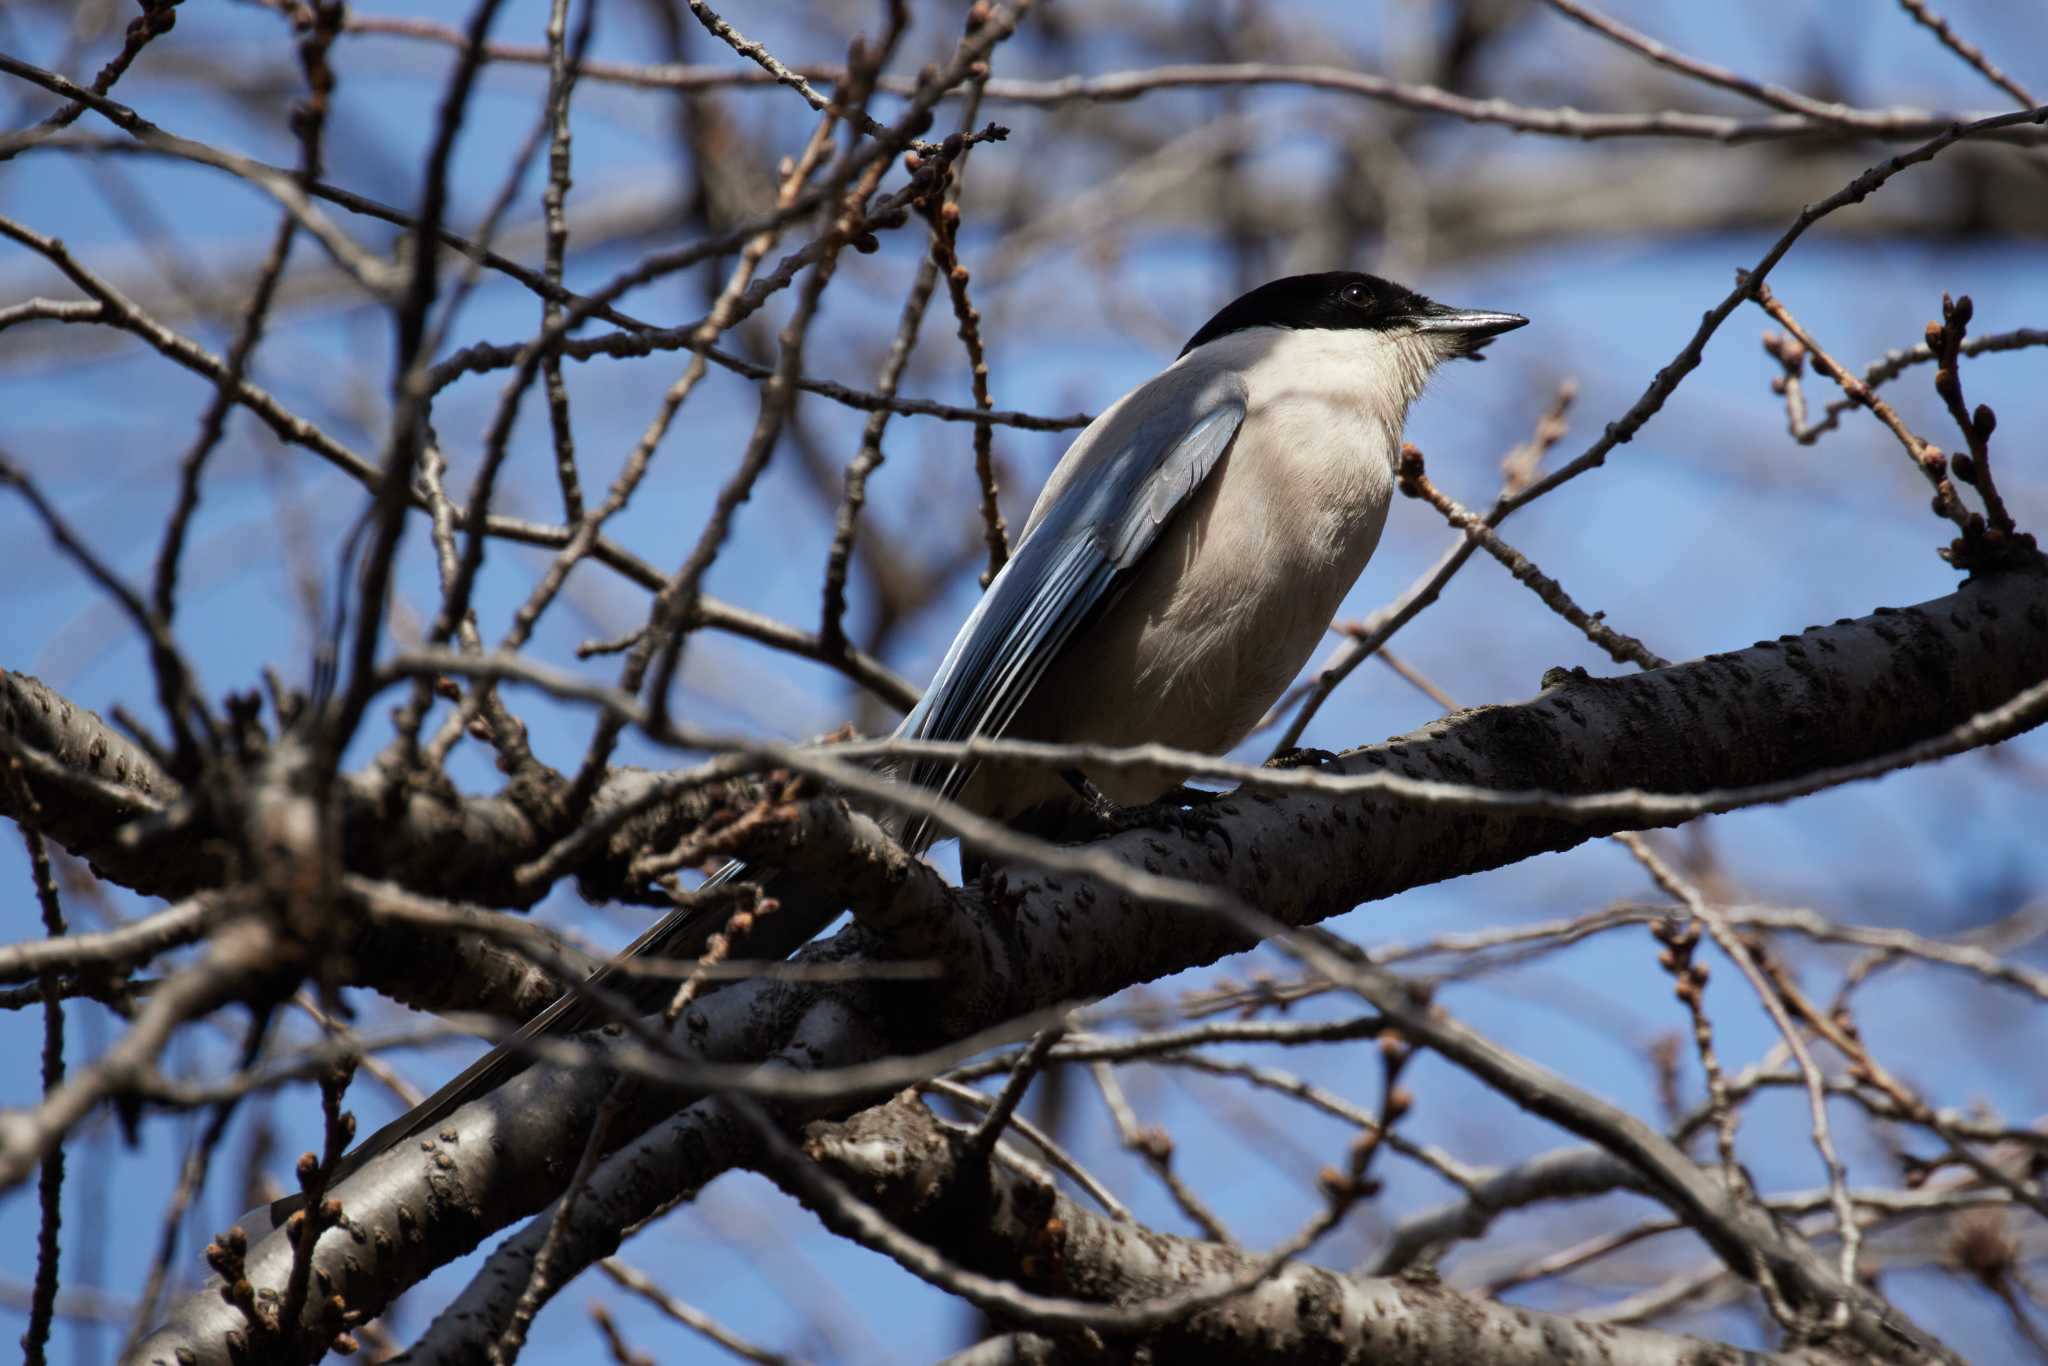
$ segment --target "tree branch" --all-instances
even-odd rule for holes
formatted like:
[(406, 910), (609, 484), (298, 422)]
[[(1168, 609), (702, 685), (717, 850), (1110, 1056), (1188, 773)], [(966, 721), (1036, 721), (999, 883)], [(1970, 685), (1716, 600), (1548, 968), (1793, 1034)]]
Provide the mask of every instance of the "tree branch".
[[(1660, 670), (1607, 679), (1554, 671), (1538, 699), (1447, 716), (1409, 736), (1346, 755), (1339, 768), (1519, 791), (1701, 790), (1775, 782), (1898, 750), (1964, 723), (2048, 678), (2048, 574), (2031, 571), (1980, 576), (1947, 597)], [(930, 989), (874, 989), (858, 983), (741, 982), (707, 996), (684, 1015), (673, 1043), (694, 1060), (745, 1062), (774, 1058), (807, 1071), (920, 1052), (1073, 1000), (1099, 997), (1249, 947), (1241, 921), (1137, 896), (1115, 881), (1011, 869), (924, 911), (945, 916), (950, 972)], [(1224, 897), (1297, 927), (1405, 889), (1563, 849), (1629, 824), (1622, 816), (1590, 822), (1415, 807), (1392, 795), (1239, 792), (1214, 803), (1216, 835), (1174, 830), (1129, 832), (1090, 847), (1089, 855), (1173, 878), (1198, 878)], [(436, 1264), (550, 1199), (577, 1155), (622, 1054), (578, 1052), (579, 1066), (534, 1068), (493, 1096), (450, 1117), (435, 1141), (386, 1154), (336, 1190), (368, 1244), (321, 1250), (322, 1266), (348, 1279), (350, 1305), (372, 1311)], [(575, 1218), (592, 1233), (561, 1248), (563, 1273), (610, 1253), (623, 1230), (722, 1171), (730, 1145), (705, 1143), (703, 1105), (648, 1128), (679, 1099), (645, 1085), (616, 1130), (625, 1146), (594, 1171)], [(150, 1349), (190, 1346), (207, 1362), (223, 1349), (219, 1298), (203, 1293), (181, 1309)], [(847, 963), (891, 956), (891, 944), (859, 925), (806, 951), (803, 961)], [(524, 1276), (490, 1268), (458, 1306), (485, 1332), (492, 1285), (524, 1285)], [(870, 1100), (876, 1080), (823, 1087), (823, 1109), (847, 1113)], [(248, 1274), (260, 1285), (290, 1261), (281, 1238), (251, 1248)], [(801, 849), (820, 889), (833, 887), (831, 850), (814, 841)]]
[[(815, 1123), (806, 1132), (805, 1151), (826, 1171), (906, 1234), (932, 1246), (963, 1271), (1002, 1279), (1038, 1296), (1057, 1296), (1112, 1307), (1189, 1293), (1242, 1276), (1261, 1261), (1258, 1254), (1109, 1219), (1074, 1203), (1036, 1176), (977, 1160), (967, 1137), (943, 1125), (918, 1102), (902, 1098), (841, 1123)], [(1432, 1277), (1345, 1277), (1296, 1260), (1247, 1293), (1177, 1318), (1137, 1338), (1155, 1359), (1264, 1365), (1276, 1360), (1343, 1359), (1385, 1364), (1484, 1360), (1492, 1364), (1654, 1363), (1817, 1362), (1834, 1358), (1814, 1352), (1754, 1355), (1671, 1334), (1602, 1328), (1454, 1291)], [(827, 1225), (858, 1238), (832, 1208), (814, 1206)], [(950, 1290), (944, 1275), (926, 1278)], [(812, 1203), (800, 1185), (791, 1192)]]

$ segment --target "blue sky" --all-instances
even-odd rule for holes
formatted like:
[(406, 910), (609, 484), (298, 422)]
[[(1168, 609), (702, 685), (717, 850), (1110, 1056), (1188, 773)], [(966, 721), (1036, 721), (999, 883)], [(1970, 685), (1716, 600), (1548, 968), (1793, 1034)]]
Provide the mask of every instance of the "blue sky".
[[(1602, 471), (1512, 519), (1506, 534), (1587, 605), (1675, 660), (1950, 591), (1956, 576), (1932, 553), (1943, 533), (1895, 442), (1865, 419), (1810, 448), (1786, 440), (1754, 310), (1734, 317), (1660, 417)], [(1408, 427), (1442, 486), (1471, 505), (1491, 496), (1498, 460), (1567, 376), (1580, 388), (1561, 459), (1622, 413), (1779, 229), (1680, 236), (1607, 235), (1422, 269), (1410, 282), (1438, 299), (1526, 313), (1533, 325), (1434, 385)], [(1978, 754), (1779, 808), (1715, 818), (1703, 835), (1743, 897), (1947, 935), (2010, 913), (2048, 878), (2048, 740), (2014, 741), (2003, 765)], [(828, 1237), (755, 1177), (730, 1177), (629, 1245), (625, 1255), (750, 1337), (825, 1360), (914, 1361), (944, 1354), (970, 1330), (963, 1310), (869, 1253)], [(137, 348), (43, 326), (0, 339), (0, 442), (114, 565), (141, 582), (207, 387)], [(1126, 234), (1108, 292), (1065, 242), (982, 294), (997, 404), (1051, 413), (1098, 409), (1160, 366), (1235, 287), (1216, 233)], [(303, 678), (310, 635), (292, 585), (296, 565), (328, 573), (359, 492), (240, 417), (217, 464), (186, 564), (179, 635), (211, 692), (252, 687), (266, 664)], [(1915, 341), (1944, 289), (1974, 295), (1979, 333), (2045, 324), (2040, 241), (1874, 241), (1854, 231), (1854, 209), (1818, 227), (1772, 277), (1776, 292), (1847, 362)], [(115, 280), (155, 284), (165, 272), (115, 209), (133, 191), (188, 245), (178, 268), (210, 286), (247, 285), (273, 222), (258, 195), (208, 169), (36, 153), (0, 170), (0, 211), (54, 234)], [(1621, 933), (1445, 993), (1449, 1006), (1478, 1027), (1638, 1112), (1655, 1113), (1647, 1042), (1684, 1024), (1643, 935)], [(1759, 4), (1615, 7), (1669, 43), (1760, 77), (1808, 87), (1823, 71), (1857, 104), (1992, 109), (2003, 98), (1893, 9)], [(1133, 1069), (1125, 1079), (1144, 1117), (1182, 1136), (1182, 1172), (1250, 1244), (1276, 1242), (1311, 1211), (1313, 1166), (1341, 1154), (1347, 1133)], [(2040, 1013), (2021, 1000), (1916, 973), (1870, 988), (1860, 1012), (1867, 1039), (1943, 1105), (1985, 1103), (2020, 1121), (2048, 1106), (2039, 1071), (2013, 1065), (2043, 1041)], [(80, 704), (151, 711), (145, 652), (14, 500), (0, 501), (0, 539), (11, 565), (0, 665), (40, 675)], [(1394, 647), (1467, 704), (1527, 697), (1548, 665), (1615, 667), (1481, 556)], [(1653, 892), (1619, 849), (1603, 844), (1408, 894), (1335, 922), (1365, 944), (1549, 918)], [(191, 1120), (158, 1116), (129, 1151), (103, 1118), (74, 1149), (66, 1232), (101, 1261), (67, 1263), (67, 1280), (134, 1294)], [(446, 49), (368, 37), (342, 43), (330, 178), (410, 204), (419, 131), (431, 115)], [(389, 328), (366, 310), (324, 304), (296, 315), (258, 355), (256, 378), (360, 451), (376, 451), (387, 384)], [(295, 156), (283, 127), (246, 119), (232, 95), (152, 75), (152, 63), (211, 53), (248, 69), (280, 48), (278, 17), (251, 6), (193, 6), (118, 92), (168, 128), (280, 163)], [(611, 533), (661, 568), (679, 564), (753, 422), (753, 388), (714, 371), (666, 441), (651, 480)], [(709, 590), (785, 620), (813, 624), (830, 514), (781, 459), (742, 515)], [(838, 676), (727, 637), (694, 644), (680, 704), (703, 723), (802, 738), (856, 714)], [(588, 85), (576, 101), (577, 203), (658, 202), (678, 180), (668, 107), (645, 93)], [(968, 430), (899, 418), (872, 492), (880, 525), (933, 541), (973, 532)], [(810, 371), (864, 385), (916, 258), (902, 234), (846, 266), (811, 346)], [(1478, 1162), (1557, 1145), (1565, 1138), (1426, 1057), (1416, 1064), (1414, 1132)], [(664, 357), (568, 369), (588, 490), (608, 480), (680, 366)], [(2023, 437), (2048, 421), (2042, 351), (1972, 361), (1968, 392), (2000, 412), (2002, 483), (2023, 526), (2048, 524), (2048, 482)], [(528, 68), (487, 72), (456, 165), (456, 221), (474, 223), (530, 121), (541, 76)], [(1262, 92), (1254, 185), (1277, 198), (1325, 173), (1342, 151), (1318, 126), (1360, 108), (1334, 95)], [(1484, 73), (1490, 91), (1543, 103), (1587, 68), (1627, 60), (1593, 36), (1546, 16)], [(611, 661), (576, 665), (574, 645), (637, 625), (645, 595), (587, 566), (533, 642), (536, 656), (611, 680)], [(1290, 7), (1285, 22), (1338, 35), (1327, 60), (1398, 73), (1430, 11), (1411, 5)], [(1340, 748), (1412, 729), (1437, 709), (1385, 669), (1366, 667), (1317, 718), (1307, 742)], [(721, 1359), (589, 1281), (539, 1319), (530, 1360), (575, 1359), (596, 1349), (581, 1306), (602, 1295), (636, 1343), (669, 1362)], [(1428, 155), (1471, 168), (1625, 166), (1624, 150), (1459, 127), (1432, 130)], [(1404, 588), (1450, 541), (1435, 514), (1403, 502), (1345, 614), (1360, 618)], [(2048, 88), (2048, 12), (1980, 0), (1947, 6), (1951, 19), (2035, 88)], [(1886, 1286), (1963, 1351), (1996, 1359), (2015, 1344), (1987, 1299), (1958, 1309), (1951, 1281), (1907, 1272)], [(1795, 1097), (1759, 1102), (1742, 1154), (1767, 1189), (1820, 1184)], [(1185, 1228), (1109, 1136), (1096, 1099), (1076, 1085), (1071, 1102), (1082, 1155), (1162, 1228)], [(836, 60), (845, 32), (790, 0), (765, 0), (733, 15), (791, 61)], [(529, 399), (515, 439), (506, 511), (555, 516), (543, 408)], [(1448, 1188), (1415, 1168), (1395, 1168), (1383, 1203), (1320, 1250), (1338, 1267), (1369, 1255), (1373, 1219), (1441, 1201)], [(974, 598), (968, 575), (888, 649), (892, 665), (921, 682)], [(502, 376), (453, 387), (435, 412), (462, 488)], [(1709, 992), (1724, 1057), (1740, 1064), (1770, 1047), (1770, 1024), (1723, 970)], [(455, 326), (458, 340), (515, 339), (536, 326), (531, 296), (487, 283)], [(500, 632), (543, 561), (495, 546), (476, 601), (487, 640)], [(1016, 526), (1065, 438), (1004, 432), (1005, 504)], [(906, 389), (968, 402), (951, 322), (934, 311)], [(246, 1114), (188, 1227), (179, 1273), (235, 1209)], [(0, 1105), (33, 1103), (37, 1017), (0, 1018)], [(589, 730), (581, 712), (520, 695), (541, 757), (572, 766)], [(995, 107), (1013, 141), (978, 151), (975, 174), (1028, 175), (1047, 114)], [(1215, 96), (1178, 94), (1072, 114), (1174, 129), (1215, 113)], [(0, 1278), (28, 1281), (36, 1212), (26, 1189), (0, 1198)], [(1118, 70), (1139, 48), (1084, 7), (1067, 10), (1084, 71)], [(592, 55), (642, 61), (661, 49), (637, 7), (604, 8)], [(806, 1340), (774, 1283), (798, 1257), (836, 1335)], [(761, 91), (730, 106), (793, 151), (805, 125), (792, 96)], [(1373, 1096), (1378, 1074), (1337, 1051), (1280, 1060), (1348, 1095)], [(544, 908), (559, 923), (615, 943), (638, 914), (584, 906), (565, 890)], [(0, 247), (0, 306), (63, 286), (35, 257)], [(0, 28), (0, 47), (46, 63), (63, 45), (46, 15), (22, 13)], [(1891, 390), (1907, 420), (1939, 443), (1953, 440), (1923, 371)], [(1044, 165), (1048, 204), (1083, 193), (1118, 169), (1084, 155)], [(404, 553), (399, 615), (432, 612), (432, 574), (420, 525)], [(701, 281), (664, 281), (627, 301), (645, 318), (695, 317)], [(837, 460), (855, 448), (861, 416), (807, 399), (801, 413)], [(409, 1295), (398, 1319), (404, 1337), (474, 1271), (470, 1258)], [(232, 1041), (202, 1026), (173, 1047), (173, 1070), (218, 1068)], [(88, 1058), (118, 1025), (95, 1005), (70, 1006), (72, 1061)], [(25, 856), (0, 840), (0, 885), (16, 887), (15, 936), (32, 932)], [(1065, 74), (1072, 63), (1022, 44), (998, 57), (998, 75)], [(296, 1094), (272, 1111), (285, 1137), (275, 1172), (310, 1141)], [(55, 1359), (99, 1360), (115, 1340), (62, 1325)], [(498, 35), (538, 43), (544, 5), (508, 3)], [(571, 285), (599, 282), (630, 256), (602, 248), (572, 262)], [(995, 246), (969, 196), (963, 258), (977, 266)], [(452, 1047), (401, 1059), (421, 1082), (460, 1065)], [(366, 1128), (396, 1109), (366, 1080), (351, 1095)], [(912, 41), (920, 57), (950, 41), (954, 25), (927, 17)], [(1843, 960), (1807, 954), (1797, 961), (1824, 996)], [(183, 325), (218, 350), (232, 322), (200, 316)], [(459, 750), (457, 777), (483, 791), (489, 765)], [(2039, 154), (2007, 154), (2005, 175), (2039, 177)], [(1147, 988), (1158, 997), (1214, 980), (1209, 970)], [(656, 765), (674, 758), (629, 739), (621, 758)], [(1703, 1313), (1699, 1331), (1743, 1334), (1742, 1320)], [(7, 107), (10, 127), (43, 114), (40, 96)], [(134, 916), (150, 903), (115, 891), (105, 913)], [(337, 214), (366, 243), (388, 247), (387, 231)], [(1691, 108), (1743, 109), (1734, 96), (1694, 93)], [(1867, 1145), (1848, 1143), (1874, 1179), (1889, 1170)], [(363, 996), (367, 1023), (403, 1021)], [(1597, 1209), (1546, 1212), (1569, 1229)], [(1910, 172), (1882, 195), (1923, 193)], [(1518, 1237), (1563, 1242), (1529, 1221)]]

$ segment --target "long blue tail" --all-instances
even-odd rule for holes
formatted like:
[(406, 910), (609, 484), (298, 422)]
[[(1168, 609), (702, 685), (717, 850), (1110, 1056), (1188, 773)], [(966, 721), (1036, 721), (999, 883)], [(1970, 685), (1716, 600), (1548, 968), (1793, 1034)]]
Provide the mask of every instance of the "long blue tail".
[[(341, 1159), (327, 1180), (330, 1188), (385, 1151), (436, 1126), (460, 1108), (498, 1088), (532, 1064), (530, 1045), (536, 1039), (575, 1033), (600, 1021), (602, 1011), (588, 995), (566, 992), (506, 1039), (409, 1111), (376, 1131)], [(723, 928), (728, 916), (714, 905), (673, 909), (591, 975), (586, 983), (616, 995), (647, 1011), (661, 1008), (674, 993), (675, 982), (625, 972), (620, 964), (649, 955), (690, 961), (704, 953), (711, 936)], [(824, 912), (805, 906), (786, 904), (774, 914), (757, 918), (738, 955), (751, 960), (780, 960), (820, 932), (839, 912), (836, 906)], [(303, 1196), (293, 1194), (267, 1207), (273, 1229), (303, 1205)], [(734, 861), (705, 882), (706, 890), (732, 881), (745, 872), (745, 865)]]

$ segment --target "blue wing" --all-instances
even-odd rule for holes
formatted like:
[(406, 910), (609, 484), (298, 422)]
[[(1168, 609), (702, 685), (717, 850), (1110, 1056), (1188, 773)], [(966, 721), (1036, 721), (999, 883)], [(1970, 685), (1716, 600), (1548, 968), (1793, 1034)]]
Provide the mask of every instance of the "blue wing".
[[(1099, 418), (1070, 448), (1014, 554), (960, 630), (925, 696), (899, 729), (898, 735), (942, 741), (1001, 734), (1079, 625), (1110, 599), (1176, 511), (1198, 489), (1228, 449), (1245, 415), (1245, 389), (1234, 377), (1171, 369)], [(570, 992), (416, 1108), (371, 1136), (340, 1162), (329, 1181), (338, 1181), (378, 1154), (437, 1123), (528, 1067), (532, 1039), (579, 1030), (598, 1017), (586, 996)], [(671, 912), (618, 955), (621, 960), (651, 953), (693, 958), (724, 915), (687, 906)], [(782, 958), (837, 914), (837, 902), (794, 903), (751, 933), (743, 947), (749, 957)], [(972, 769), (939, 763), (913, 765), (910, 781), (955, 796)], [(609, 964), (590, 981), (651, 1006), (668, 997), (670, 986), (658, 980), (647, 994)], [(273, 1228), (303, 1201), (294, 1196), (269, 1208)], [(743, 872), (736, 862), (710, 880), (714, 886)], [(906, 838), (916, 848), (929, 837), (922, 822)], [(243, 1220), (252, 1227), (261, 1222), (254, 1210)]]
[[(1233, 441), (1246, 413), (1245, 388), (1235, 376), (1168, 371), (1106, 413), (1069, 449), (1022, 541), (960, 630), (925, 694), (896, 733), (907, 738), (952, 741), (1001, 735), (1079, 626), (1115, 596), (1172, 516), (1203, 483)], [(907, 781), (949, 797), (958, 794), (972, 767), (924, 760), (909, 766)], [(926, 842), (928, 832), (921, 821), (906, 834), (913, 849)]]

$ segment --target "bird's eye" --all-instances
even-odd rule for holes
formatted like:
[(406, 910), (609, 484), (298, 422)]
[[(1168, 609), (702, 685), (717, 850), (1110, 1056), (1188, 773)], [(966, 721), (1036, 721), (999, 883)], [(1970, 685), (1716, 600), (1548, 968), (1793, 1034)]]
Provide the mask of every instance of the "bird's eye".
[(1354, 282), (1344, 286), (1340, 292), (1340, 298), (1347, 304), (1359, 307), (1365, 306), (1371, 302), (1370, 290), (1362, 283)]

